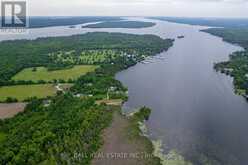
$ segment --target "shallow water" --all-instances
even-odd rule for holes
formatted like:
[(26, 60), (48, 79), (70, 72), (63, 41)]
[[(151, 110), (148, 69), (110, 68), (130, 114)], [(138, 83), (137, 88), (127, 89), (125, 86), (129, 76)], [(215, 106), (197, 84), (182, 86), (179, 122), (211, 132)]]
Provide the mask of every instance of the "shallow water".
[(231, 78), (219, 73), (216, 73), (213, 69), (213, 63), (215, 62), (227, 60), (230, 53), (241, 49), (241, 48), (222, 41), (222, 39), (199, 31), (205, 27), (185, 25), (158, 21), (152, 21), (158, 23), (154, 27), (142, 29), (82, 29), (79, 24), (75, 30), (67, 27), (54, 27), (35, 29), (30, 29), (29, 34), (21, 35), (1, 35), (0, 40), (19, 39), (34, 39), (38, 37), (57, 36), (62, 36), (97, 31), (120, 32), (139, 34), (156, 34), (163, 38), (175, 38), (180, 35), (185, 35), (185, 39), (176, 39), (173, 47), (151, 59), (145, 64), (141, 63), (117, 74), (116, 78), (123, 82), (129, 89), (129, 100), (124, 106), (125, 111), (130, 111), (140, 106), (145, 105), (151, 107), (153, 111), (149, 121), (147, 124), (152, 138), (162, 140), (165, 151), (176, 149), (186, 158), (192, 161), (196, 164), (200, 164), (199, 157), (205, 155), (209, 158), (218, 160), (222, 165), (246, 165), (248, 161), (248, 105), (245, 99), (234, 94)]

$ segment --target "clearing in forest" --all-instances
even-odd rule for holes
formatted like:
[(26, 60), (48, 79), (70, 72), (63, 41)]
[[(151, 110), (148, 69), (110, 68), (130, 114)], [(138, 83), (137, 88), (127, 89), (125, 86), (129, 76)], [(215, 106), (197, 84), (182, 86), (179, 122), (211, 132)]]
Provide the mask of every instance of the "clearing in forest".
[(70, 79), (75, 80), (81, 76), (84, 75), (89, 72), (93, 72), (98, 66), (94, 65), (78, 65), (68, 69), (64, 69), (52, 71), (48, 71), (48, 69), (44, 67), (30, 68), (23, 69), (23, 70), (15, 75), (12, 79), (13, 80), (17, 80), (15, 81), (22, 80), (28, 81), (30, 80), (36, 82), (40, 80), (47, 81), (60, 80), (64, 80), (66, 81)]
[(24, 101), (24, 100), (32, 97), (43, 98), (48, 97), (46, 96), (51, 96), (55, 94), (57, 90), (53, 84), (43, 84), (41, 85), (24, 85), (6, 86), (0, 87), (0, 101), (5, 101), (8, 97), (15, 98), (19, 101)]

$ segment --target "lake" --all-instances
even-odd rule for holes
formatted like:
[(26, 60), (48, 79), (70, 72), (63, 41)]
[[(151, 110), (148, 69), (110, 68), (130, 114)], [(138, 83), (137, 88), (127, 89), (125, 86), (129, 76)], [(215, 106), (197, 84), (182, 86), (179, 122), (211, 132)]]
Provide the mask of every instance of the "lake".
[[(145, 105), (153, 109), (150, 119), (147, 123), (148, 128), (152, 139), (158, 139), (162, 140), (165, 152), (175, 149), (187, 159), (192, 161), (195, 164), (201, 164), (202, 160), (206, 157), (213, 160), (219, 160), (214, 165), (220, 164), (227, 165), (246, 165), (248, 161), (248, 104), (246, 100), (240, 96), (235, 95), (234, 92), (231, 78), (225, 75), (216, 72), (213, 68), (213, 63), (227, 60), (229, 54), (242, 48), (222, 41), (222, 39), (200, 31), (199, 30), (207, 27), (194, 26), (151, 20), (158, 24), (153, 27), (141, 29), (81, 29), (79, 24), (75, 29), (64, 27), (51, 27), (47, 28), (31, 29), (29, 34), (19, 35), (2, 35), (0, 40), (19, 39), (34, 39), (38, 37), (57, 36), (62, 36), (97, 31), (120, 32), (138, 34), (154, 34), (164, 38), (176, 38), (174, 45), (167, 51), (134, 66), (117, 74), (116, 78), (129, 88), (129, 101), (125, 103), (123, 109), (128, 112), (132, 111), (136, 108)], [(184, 39), (176, 39), (180, 35), (185, 35)], [(141, 18), (131, 18), (137, 20)]]
[(175, 148), (186, 158), (190, 160), (195, 164), (202, 164), (204, 157), (220, 161), (212, 163), (215, 165), (219, 163), (225, 165), (246, 165), (248, 161), (248, 128), (248, 105), (245, 99), (234, 94), (232, 79), (220, 73), (216, 73), (213, 67), (214, 62), (223, 61), (228, 59), (228, 55), (234, 51), (240, 50), (242, 48), (223, 42), (220, 38), (198, 31), (202, 28), (196, 28), (192, 26), (161, 22), (153, 31), (160, 31), (160, 37), (174, 37), (180, 35), (185, 35), (185, 39), (176, 39), (173, 47), (167, 52), (162, 53), (156, 57), (148, 60), (148, 63), (143, 64), (139, 64), (118, 74), (117, 79), (124, 83), (129, 89), (129, 101), (124, 105), (124, 109), (129, 110), (144, 105), (152, 108), (153, 110), (150, 120), (147, 124), (153, 139), (162, 139), (165, 152)]

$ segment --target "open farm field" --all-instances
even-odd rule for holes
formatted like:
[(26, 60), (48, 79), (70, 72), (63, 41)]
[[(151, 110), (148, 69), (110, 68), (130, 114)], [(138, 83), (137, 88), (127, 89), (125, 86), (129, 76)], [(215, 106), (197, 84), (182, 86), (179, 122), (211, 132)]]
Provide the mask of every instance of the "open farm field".
[(49, 96), (51, 96), (55, 94), (57, 90), (56, 89), (52, 84), (45, 84), (41, 85), (24, 85), (8, 86), (0, 87), (0, 101), (5, 101), (8, 97), (15, 98), (19, 101), (22, 101), (31, 97), (43, 98)]
[(65, 80), (65, 81), (70, 79), (74, 80), (83, 75), (89, 72), (93, 72), (98, 66), (94, 65), (78, 65), (68, 69), (64, 69), (53, 71), (48, 71), (48, 69), (44, 67), (38, 67), (34, 69), (35, 68), (28, 68), (24, 69), (13, 77), (12, 76), (12, 80), (16, 80), (16, 81), (20, 80), (24, 80), (27, 81), (31, 80), (36, 82), (40, 80), (47, 81), (60, 80)]
[[(12, 103), (8, 104), (4, 103), (0, 103), (0, 119), (3, 119), (12, 117), (18, 113), (24, 111), (24, 109), (26, 105), (26, 103)], [(0, 134), (0, 142), (1, 140), (1, 132)]]

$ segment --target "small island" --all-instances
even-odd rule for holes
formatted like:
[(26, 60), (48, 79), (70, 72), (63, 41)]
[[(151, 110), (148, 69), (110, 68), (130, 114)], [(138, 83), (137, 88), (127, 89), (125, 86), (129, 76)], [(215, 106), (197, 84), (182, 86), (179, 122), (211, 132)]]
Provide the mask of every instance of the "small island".
[(93, 24), (82, 26), (82, 28), (135, 28), (133, 29), (141, 28), (145, 28), (154, 26), (157, 24), (150, 22), (134, 21), (109, 21), (105, 22), (100, 22), (102, 23)]

